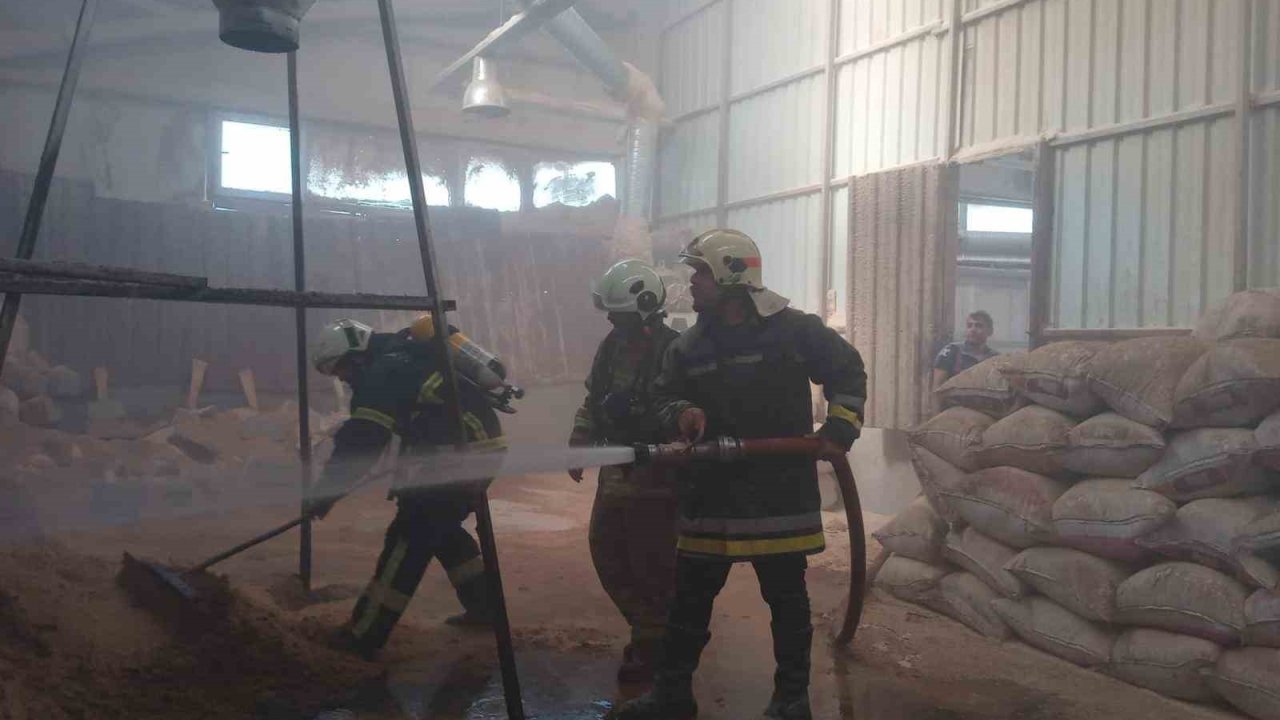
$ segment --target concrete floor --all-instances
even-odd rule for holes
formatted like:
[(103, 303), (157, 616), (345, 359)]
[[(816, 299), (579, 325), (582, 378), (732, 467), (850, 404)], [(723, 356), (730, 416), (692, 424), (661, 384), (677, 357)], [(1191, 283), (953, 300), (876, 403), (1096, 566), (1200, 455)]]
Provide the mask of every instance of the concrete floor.
[[(826, 639), (840, 616), (847, 587), (848, 541), (840, 513), (827, 513), (829, 549), (812, 559), (808, 576), (819, 640), (815, 645), (812, 695), (815, 717), (826, 720), (971, 719), (1091, 720), (1116, 717), (1131, 720), (1172, 720), (1235, 717), (1226, 713), (1173, 701), (1070, 665), (1015, 642), (1002, 643), (980, 637), (955, 622), (875, 592), (870, 599), (852, 648), (834, 649)], [(597, 581), (586, 544), (587, 526), (594, 489), (594, 472), (580, 486), (561, 473), (500, 479), (491, 491), (495, 528), (528, 717), (576, 720), (602, 717), (613, 704), (637, 691), (619, 687), (613, 677), (627, 629)], [(432, 567), (380, 660), (387, 670), (396, 708), (357, 715), (363, 720), (485, 720), (505, 717), (492, 634), (443, 625), (444, 618), (460, 610), (442, 570)], [(289, 535), (240, 555), (218, 567), (240, 591), (290, 617), (336, 626), (347, 616), (356, 593), (368, 580), (394, 509), (381, 488), (370, 488), (342, 502), (315, 530), (315, 596), (308, 602), (296, 601), (297, 535)], [(695, 682), (704, 720), (736, 720), (758, 717), (770, 695), (772, 666), (768, 612), (749, 567), (737, 567), (717, 603), (710, 644)], [(123, 549), (183, 566), (281, 522), (293, 508), (264, 505), (229, 514), (148, 523), (62, 538), (71, 548), (116, 563)], [(900, 438), (871, 432), (853, 453), (871, 529), (916, 495), (917, 487), (902, 459)], [(521, 413), (506, 420), (512, 444), (562, 442), (581, 394), (579, 387), (532, 389)]]

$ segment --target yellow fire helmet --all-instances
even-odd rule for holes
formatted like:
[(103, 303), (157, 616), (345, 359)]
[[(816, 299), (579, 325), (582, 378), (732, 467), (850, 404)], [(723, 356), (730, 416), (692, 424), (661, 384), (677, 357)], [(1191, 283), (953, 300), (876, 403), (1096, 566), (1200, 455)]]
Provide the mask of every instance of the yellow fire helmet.
[(746, 287), (760, 315), (766, 317), (777, 313), (789, 305), (789, 300), (767, 289), (763, 282), (763, 264), (759, 248), (752, 238), (739, 230), (717, 228), (702, 233), (691, 240), (679, 256), (683, 263), (696, 267), (702, 265), (707, 267), (718, 285), (725, 287)]

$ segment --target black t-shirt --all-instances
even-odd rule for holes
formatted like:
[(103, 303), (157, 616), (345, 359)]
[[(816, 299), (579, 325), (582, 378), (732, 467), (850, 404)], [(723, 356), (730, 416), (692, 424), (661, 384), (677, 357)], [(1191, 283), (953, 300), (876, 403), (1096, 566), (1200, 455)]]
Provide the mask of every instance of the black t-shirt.
[(934, 368), (947, 372), (949, 376), (953, 376), (999, 354), (998, 352), (987, 346), (980, 348), (973, 348), (962, 342), (947, 344), (938, 354), (933, 364)]

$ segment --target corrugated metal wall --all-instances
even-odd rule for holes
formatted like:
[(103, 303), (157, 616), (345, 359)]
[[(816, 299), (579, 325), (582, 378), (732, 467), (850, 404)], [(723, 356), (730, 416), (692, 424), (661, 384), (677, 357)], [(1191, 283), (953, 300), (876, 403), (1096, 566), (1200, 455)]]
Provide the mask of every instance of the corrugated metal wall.
[(765, 260), (764, 267), (765, 282), (772, 289), (791, 299), (794, 306), (809, 312), (820, 312), (823, 290), (820, 196), (815, 193), (807, 195), (731, 209), (728, 213), (727, 225), (741, 230), (757, 240)]
[[(701, 211), (721, 220), (753, 218), (762, 233), (810, 226), (831, 266), (817, 269), (819, 283), (834, 289), (835, 310), (847, 308), (843, 280), (859, 267), (842, 265), (851, 226), (856, 237), (859, 219), (847, 217), (849, 178), (939, 158), (956, 160), (1048, 140), (1055, 155), (1055, 221), (1049, 307), (1052, 325), (1069, 328), (1189, 326), (1206, 306), (1240, 286), (1280, 286), (1280, 0), (715, 0), (709, 3), (671, 0), (662, 43), (664, 90), (673, 106), (674, 127), (667, 132), (660, 225)], [(814, 238), (758, 238), (769, 248), (797, 248), (797, 257), (809, 257)], [(800, 221), (807, 211), (789, 206), (810, 197), (825, 216), (815, 224)], [(1243, 89), (1245, 47), (1250, 46), (1251, 98)], [(809, 297), (824, 297), (808, 283), (786, 280)]]

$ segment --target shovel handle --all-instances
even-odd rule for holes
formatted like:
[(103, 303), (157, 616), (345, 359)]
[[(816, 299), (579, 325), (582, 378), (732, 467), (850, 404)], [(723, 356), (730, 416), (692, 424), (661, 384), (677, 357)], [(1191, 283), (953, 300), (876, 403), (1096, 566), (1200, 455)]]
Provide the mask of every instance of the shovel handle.
[(185, 574), (197, 574), (222, 561), (241, 552), (278, 536), (301, 524), (309, 515), (302, 515), (284, 524), (257, 536), (207, 559), (201, 563), (188, 570)]

